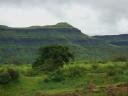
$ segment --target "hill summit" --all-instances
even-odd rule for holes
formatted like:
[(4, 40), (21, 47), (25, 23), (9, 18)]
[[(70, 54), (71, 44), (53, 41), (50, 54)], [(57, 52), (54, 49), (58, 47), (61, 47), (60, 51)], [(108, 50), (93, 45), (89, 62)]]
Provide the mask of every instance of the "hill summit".
[(74, 27), (66, 22), (61, 22), (54, 25), (50, 25), (42, 26), (31, 26), (28, 28), (74, 28)]
[(57, 23), (57, 24), (53, 26), (55, 27), (58, 28), (56, 27), (61, 28), (73, 28), (73, 26), (65, 22), (59, 22), (61, 23)]

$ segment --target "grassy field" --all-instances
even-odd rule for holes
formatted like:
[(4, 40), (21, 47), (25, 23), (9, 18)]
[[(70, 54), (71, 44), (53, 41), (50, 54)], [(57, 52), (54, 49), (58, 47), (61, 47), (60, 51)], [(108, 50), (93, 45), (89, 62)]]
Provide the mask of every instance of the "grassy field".
[[(35, 73), (30, 64), (16, 65), (11, 64), (6, 65), (2, 65), (1, 64), (0, 69), (4, 68), (11, 67), (15, 68), (20, 74), (20, 76), (18, 80), (10, 83), (8, 84), (0, 85), (0, 96), (44, 96), (42, 95), (35, 95), (38, 93), (58, 94), (70, 92), (76, 92), (76, 90), (83, 90), (83, 91), (86, 95), (84, 96), (108, 96), (105, 91), (101, 91), (102, 88), (107, 88), (107, 86), (112, 86), (127, 83), (128, 81), (128, 62), (100, 62), (94, 63), (76, 62), (78, 63), (67, 64), (60, 70), (64, 73), (63, 74), (57, 74), (57, 76), (61, 77), (61, 75), (64, 79), (60, 81), (56, 81), (52, 80), (46, 81), (46, 78), (48, 78), (47, 74), (45, 74), (42, 72), (36, 72), (39, 74), (35, 74)], [(97, 91), (93, 93), (87, 92), (90, 86), (91, 86)], [(123, 96), (127, 96), (127, 92), (125, 95), (122, 95)], [(121, 96), (121, 95), (115, 95), (117, 96)]]

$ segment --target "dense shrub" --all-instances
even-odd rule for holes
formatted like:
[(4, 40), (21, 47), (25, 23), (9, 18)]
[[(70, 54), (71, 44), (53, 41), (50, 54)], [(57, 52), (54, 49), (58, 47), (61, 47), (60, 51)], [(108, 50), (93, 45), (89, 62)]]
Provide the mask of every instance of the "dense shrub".
[(128, 59), (128, 57), (124, 56), (117, 56), (119, 57), (115, 57), (111, 60), (114, 62), (121, 62), (119, 61), (123, 62), (126, 62)]
[(97, 70), (99, 66), (97, 65), (99, 64), (92, 64), (92, 68), (93, 70)]
[(56, 82), (60, 82), (66, 79), (71, 78), (69, 79), (74, 78), (76, 78), (82, 76), (86, 74), (86, 69), (85, 68), (76, 66), (77, 67), (71, 67), (63, 69), (65, 68), (61, 69), (59, 69), (54, 72), (50, 74), (49, 75), (45, 80), (45, 82), (52, 81)]
[(9, 76), (8, 72), (3, 72), (1, 73), (0, 74), (0, 84), (4, 84), (8, 83), (11, 79), (10, 74)]
[(113, 76), (121, 74), (123, 74), (123, 69), (121, 67), (115, 66), (111, 66), (107, 68), (108, 69), (104, 71), (109, 75), (107, 76)]
[(0, 71), (0, 84), (6, 84), (12, 81), (14, 81), (18, 79), (19, 75), (19, 74), (15, 69), (11, 68), (2, 68)]
[(128, 60), (126, 63), (126, 68), (128, 68)]
[(56, 70), (55, 72), (49, 74), (48, 76), (44, 81), (46, 82), (51, 81), (56, 82), (60, 82), (64, 80), (65, 80), (65, 78), (63, 73), (64, 72), (60, 70)]
[(86, 69), (82, 67), (76, 66), (74, 67), (69, 67), (69, 68), (64, 70), (64, 75), (67, 77), (71, 77), (72, 78), (81, 76), (86, 74)]
[(108, 62), (105, 60), (101, 60), (99, 61), (98, 62), (98, 63), (105, 64)]
[(115, 70), (110, 69), (110, 70), (107, 71), (107, 75), (110, 76), (115, 76), (116, 74)]
[(14, 80), (18, 79), (19, 75), (18, 71), (12, 68), (8, 68), (8, 71), (7, 69), (9, 76), (10, 74), (11, 79)]

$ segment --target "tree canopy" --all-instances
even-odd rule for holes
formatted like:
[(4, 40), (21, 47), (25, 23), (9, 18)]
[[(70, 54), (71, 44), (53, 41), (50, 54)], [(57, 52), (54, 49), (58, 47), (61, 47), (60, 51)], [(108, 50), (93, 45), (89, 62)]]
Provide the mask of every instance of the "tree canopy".
[(59, 45), (50, 45), (52, 46), (41, 47), (39, 50), (39, 55), (35, 62), (33, 63), (33, 67), (36, 68), (42, 69), (44, 71), (53, 71), (61, 67), (66, 63), (69, 63), (71, 59), (72, 60), (74, 58), (73, 54), (70, 52), (68, 47)]

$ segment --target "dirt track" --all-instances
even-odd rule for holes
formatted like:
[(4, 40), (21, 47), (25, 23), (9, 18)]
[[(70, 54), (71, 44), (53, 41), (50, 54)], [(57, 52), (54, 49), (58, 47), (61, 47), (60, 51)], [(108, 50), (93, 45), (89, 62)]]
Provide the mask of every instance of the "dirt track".
[[(109, 96), (128, 96), (128, 84), (126, 83), (122, 84), (121, 84), (114, 86), (105, 87), (103, 88), (106, 95)], [(83, 90), (77, 90), (73, 92), (67, 92), (63, 93), (53, 94), (52, 95), (41, 92), (38, 92), (34, 95), (37, 96), (84, 96), (84, 94)], [(99, 93), (100, 93), (100, 91), (96, 91)], [(90, 92), (93, 93), (95, 91)], [(87, 91), (89, 92), (91, 91)]]

